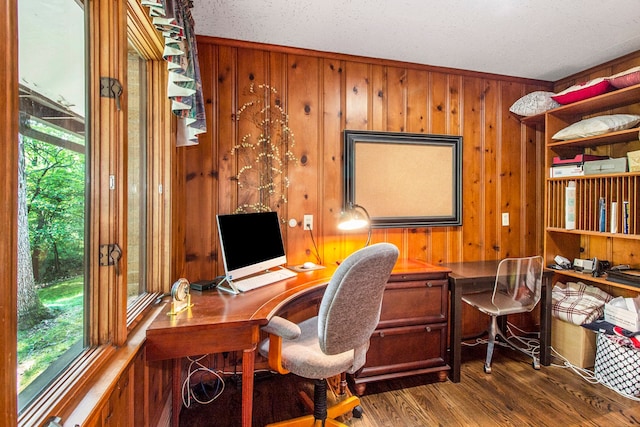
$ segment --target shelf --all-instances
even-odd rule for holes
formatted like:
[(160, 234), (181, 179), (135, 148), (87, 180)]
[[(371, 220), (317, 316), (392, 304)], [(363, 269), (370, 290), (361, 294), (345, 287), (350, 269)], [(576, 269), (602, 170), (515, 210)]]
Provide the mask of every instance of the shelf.
[(562, 117), (596, 113), (635, 103), (640, 99), (640, 85), (636, 85), (608, 92), (604, 94), (573, 103), (564, 105), (548, 111), (539, 114), (520, 118), (521, 122), (526, 125), (544, 124), (546, 116), (549, 114)]
[(640, 172), (619, 172), (621, 173), (609, 174), (600, 174), (578, 175), (573, 176), (553, 177), (548, 177), (547, 180), (552, 181), (570, 181), (583, 180), (594, 179), (611, 178), (632, 177), (636, 177), (640, 176)]
[(547, 143), (547, 147), (555, 151), (557, 149), (572, 149), (578, 147), (585, 148), (618, 143), (637, 141), (640, 137), (640, 130), (636, 128), (629, 129), (590, 137)]
[(594, 97), (590, 98), (570, 104), (564, 105), (555, 109), (547, 111), (546, 114), (552, 114), (556, 116), (568, 117), (577, 115), (592, 114), (612, 109), (619, 107), (636, 103), (640, 100), (640, 85), (635, 85), (625, 88), (616, 90)]
[[(640, 174), (637, 172), (606, 175), (593, 175), (555, 178), (547, 178), (545, 187), (546, 207), (545, 225), (547, 230), (553, 230), (559, 232), (568, 232), (588, 236), (606, 236), (638, 241), (639, 239), (630, 236), (640, 236), (640, 195), (638, 191), (640, 187)], [(617, 202), (615, 214), (618, 219), (618, 233), (599, 232), (599, 225), (598, 204), (601, 197), (605, 199), (606, 203), (607, 228), (610, 224), (609, 219), (611, 215), (611, 202)], [(576, 198), (575, 203), (575, 220), (576, 230), (565, 230), (565, 223), (566, 204), (565, 195), (568, 182), (574, 182)], [(624, 201), (628, 202), (629, 212), (628, 222), (629, 234), (622, 234)]]
[(579, 235), (586, 235), (602, 237), (606, 237), (623, 239), (636, 240), (640, 240), (640, 235), (634, 234), (613, 233), (573, 229), (575, 230), (569, 230), (562, 228), (552, 227), (548, 227), (545, 229), (549, 232), (560, 233), (574, 234)]
[(587, 281), (593, 283), (597, 283), (622, 289), (626, 289), (638, 292), (640, 288), (635, 286), (620, 283), (607, 280), (602, 277), (593, 277), (591, 274), (576, 272), (572, 270), (556, 270), (552, 270), (557, 274), (569, 277), (580, 280)]
[[(614, 157), (624, 157), (626, 152), (637, 149), (640, 136), (638, 127), (599, 135), (563, 141), (558, 141), (551, 139), (558, 131), (585, 118), (610, 113), (637, 113), (640, 103), (640, 85), (635, 85), (570, 104), (564, 105), (539, 115), (527, 118), (521, 122), (544, 131), (546, 176), (545, 181), (544, 253), (546, 262), (553, 262), (553, 256), (607, 259), (614, 265), (619, 264), (638, 265), (640, 249), (640, 172), (601, 173), (589, 175), (550, 177), (548, 168), (552, 166), (554, 156), (572, 157), (589, 149), (595, 149), (591, 154), (604, 154)], [(556, 270), (557, 274), (577, 280), (640, 292), (640, 288), (607, 280), (571, 270)], [(617, 233), (595, 231), (600, 229), (598, 202), (603, 198), (606, 202), (606, 226), (609, 231), (611, 215), (618, 217)], [(574, 181), (575, 193), (574, 205), (567, 206), (566, 191), (569, 181)], [(628, 234), (622, 234), (624, 202), (628, 202)], [(567, 212), (574, 215), (576, 229), (565, 230)], [(612, 202), (617, 202), (613, 211)]]
[[(543, 125), (545, 121), (545, 116), (547, 112), (543, 112), (535, 115), (522, 117), (520, 119), (521, 123), (522, 123), (529, 126), (539, 124)], [(553, 110), (548, 110), (551, 111), (555, 111)]]

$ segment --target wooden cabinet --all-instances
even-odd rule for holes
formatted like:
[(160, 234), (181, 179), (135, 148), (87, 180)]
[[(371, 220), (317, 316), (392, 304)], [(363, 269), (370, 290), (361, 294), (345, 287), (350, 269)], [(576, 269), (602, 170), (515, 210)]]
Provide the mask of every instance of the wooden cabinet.
[(392, 274), (385, 289), (381, 311), (380, 322), (372, 335), (365, 365), (357, 374), (350, 377), (356, 393), (362, 396), (368, 382), (383, 380), (413, 375), (438, 372), (440, 381), (444, 381), (450, 368), (447, 363), (448, 301), (448, 284), (446, 272), (418, 272), (409, 274)]
[[(545, 144), (545, 185), (544, 246), (545, 262), (552, 265), (555, 255), (561, 255), (572, 261), (576, 258), (607, 260), (613, 265), (628, 264), (635, 268), (640, 267), (640, 172), (632, 172), (551, 178), (550, 170), (554, 156), (571, 157), (581, 153), (609, 156), (613, 158), (626, 158), (627, 152), (640, 149), (638, 128), (613, 132), (601, 135), (556, 142), (552, 137), (558, 131), (585, 118), (608, 114), (640, 114), (640, 84), (606, 93), (602, 95), (556, 108), (539, 115), (522, 119), (525, 124), (543, 129)], [(638, 289), (610, 282), (603, 278), (567, 270), (558, 272), (566, 280), (582, 280), (617, 289)], [(565, 189), (571, 181), (575, 183), (575, 229), (567, 230), (565, 222)], [(604, 198), (606, 209), (606, 231), (600, 231), (598, 217), (598, 206), (600, 198)], [(622, 233), (622, 216), (623, 202), (629, 202), (630, 209), (628, 234)], [(611, 214), (618, 217), (618, 230), (613, 234), (609, 227)], [(617, 202), (617, 210), (612, 212), (612, 202)]]

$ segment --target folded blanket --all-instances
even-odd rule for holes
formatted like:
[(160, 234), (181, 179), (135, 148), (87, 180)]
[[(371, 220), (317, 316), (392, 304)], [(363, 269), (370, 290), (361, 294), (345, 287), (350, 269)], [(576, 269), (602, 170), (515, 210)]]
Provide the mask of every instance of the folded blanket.
[(559, 282), (553, 287), (552, 294), (552, 315), (555, 317), (573, 324), (578, 325), (591, 322), (603, 316), (604, 312), (604, 304), (612, 299), (611, 295), (594, 286), (587, 285), (581, 282), (571, 282), (564, 284)]

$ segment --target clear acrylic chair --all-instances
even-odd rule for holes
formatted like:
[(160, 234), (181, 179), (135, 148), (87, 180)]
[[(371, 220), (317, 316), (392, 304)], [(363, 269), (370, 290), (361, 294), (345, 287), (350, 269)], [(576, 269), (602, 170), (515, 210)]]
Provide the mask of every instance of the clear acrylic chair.
[(487, 351), (484, 369), (485, 373), (491, 373), (491, 364), (496, 338), (500, 337), (502, 341), (510, 347), (533, 358), (532, 366), (536, 369), (540, 368), (539, 358), (531, 351), (509, 339), (498, 325), (498, 317), (511, 314), (529, 312), (533, 310), (539, 301), (541, 296), (543, 265), (543, 260), (541, 256), (532, 256), (519, 258), (507, 258), (500, 261), (497, 269), (495, 283), (493, 289), (478, 293), (462, 294), (462, 300), (486, 314), (490, 316), (490, 323), (488, 329), (488, 336)]

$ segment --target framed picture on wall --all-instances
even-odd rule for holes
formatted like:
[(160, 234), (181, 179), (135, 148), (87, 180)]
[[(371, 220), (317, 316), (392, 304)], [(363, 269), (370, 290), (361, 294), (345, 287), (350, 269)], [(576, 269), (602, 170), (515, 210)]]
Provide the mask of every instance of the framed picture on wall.
[(345, 130), (343, 134), (344, 145), (343, 196), (344, 208), (355, 205), (364, 207), (371, 218), (372, 228), (452, 226), (462, 225), (462, 136)]

